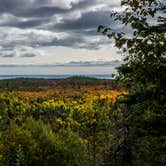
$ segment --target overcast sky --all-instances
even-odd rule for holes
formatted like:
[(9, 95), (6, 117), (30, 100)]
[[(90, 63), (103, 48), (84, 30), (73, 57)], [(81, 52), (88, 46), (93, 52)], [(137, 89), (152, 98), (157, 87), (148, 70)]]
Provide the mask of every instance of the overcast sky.
[(120, 59), (120, 53), (113, 45), (110, 40), (98, 33), (97, 30), (98, 25), (109, 25), (114, 29), (118, 30), (122, 27), (110, 19), (110, 12), (113, 10), (121, 10), (120, 4), (120, 0), (0, 0), (0, 64), (44, 64), (67, 63), (73, 61), (109, 61), (117, 59)]

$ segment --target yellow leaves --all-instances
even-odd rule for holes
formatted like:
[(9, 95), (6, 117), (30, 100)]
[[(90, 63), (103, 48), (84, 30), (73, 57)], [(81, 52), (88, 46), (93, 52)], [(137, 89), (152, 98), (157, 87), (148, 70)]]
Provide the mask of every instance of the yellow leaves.
[(100, 94), (100, 99), (104, 99), (107, 98), (105, 97), (109, 95), (101, 95)]
[(64, 123), (61, 118), (57, 118), (55, 121), (57, 125), (58, 124), (62, 126)]
[(130, 4), (130, 5), (134, 11), (135, 10), (138, 8), (139, 4), (138, 0), (132, 0)]
[(4, 146), (3, 144), (0, 144), (0, 152), (3, 150)]
[(3, 158), (3, 156), (2, 153), (3, 155), (4, 145), (2, 144), (0, 144), (0, 162)]
[(82, 144), (88, 144), (89, 140), (88, 142), (88, 139), (82, 138), (81, 141)]
[(3, 156), (3, 155), (0, 154), (0, 162), (2, 160)]
[(92, 125), (97, 123), (97, 121), (94, 117), (93, 119), (90, 119), (90, 124)]
[(127, 92), (124, 90), (118, 90), (120, 91), (116, 90), (108, 90), (106, 91), (100, 91), (99, 95), (94, 95), (93, 98), (94, 100), (101, 99), (109, 99), (114, 103), (116, 100), (118, 96), (118, 95), (122, 94), (126, 94)]

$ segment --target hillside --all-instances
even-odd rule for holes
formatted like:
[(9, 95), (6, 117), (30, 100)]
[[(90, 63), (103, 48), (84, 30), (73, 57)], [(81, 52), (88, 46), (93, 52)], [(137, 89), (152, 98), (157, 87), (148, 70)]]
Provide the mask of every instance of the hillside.
[(71, 77), (64, 79), (45, 79), (27, 78), (22, 78), (10, 79), (0, 80), (0, 90), (7, 90), (12, 91), (16, 90), (17, 91), (21, 90), (36, 91), (44, 90), (54, 88), (74, 88), (76, 89), (84, 86), (89, 87), (102, 87), (108, 89), (119, 89), (120, 87), (116, 85), (115, 81), (112, 79), (97, 79), (88, 77), (78, 76), (74, 76), (76, 77)]
[(93, 163), (96, 166), (101, 165), (104, 159), (107, 155), (106, 151), (110, 148), (111, 144), (108, 144), (112, 134), (109, 126), (113, 124), (110, 119), (112, 113), (113, 105), (118, 95), (126, 93), (126, 92), (117, 86), (114, 80), (102, 80), (85, 77), (73, 77), (65, 79), (30, 79), (24, 78), (4, 80), (0, 80), (0, 162), (3, 165), (10, 163), (9, 165), (16, 165), (17, 162), (28, 165), (39, 165), (44, 166), (49, 164), (49, 166), (59, 165), (66, 166), (72, 166), (76, 165), (81, 166), (89, 166)]

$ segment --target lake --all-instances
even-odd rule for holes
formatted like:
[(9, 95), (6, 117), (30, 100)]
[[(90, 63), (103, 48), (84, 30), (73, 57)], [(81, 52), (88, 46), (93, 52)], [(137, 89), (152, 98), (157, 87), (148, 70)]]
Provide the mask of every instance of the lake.
[(8, 67), (0, 67), (0, 79), (18, 78), (22, 77), (31, 78), (45, 78), (49, 79), (58, 78), (65, 78), (73, 76), (87, 76), (97, 78), (103, 78), (108, 79), (112, 78), (112, 74), (116, 74), (117, 72), (115, 68), (111, 66), (41, 66), (13, 66), (11, 67), (7, 66)]

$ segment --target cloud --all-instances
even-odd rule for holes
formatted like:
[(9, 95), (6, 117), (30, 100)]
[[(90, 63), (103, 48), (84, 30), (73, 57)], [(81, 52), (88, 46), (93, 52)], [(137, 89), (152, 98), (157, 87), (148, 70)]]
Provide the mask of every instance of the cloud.
[[(0, 0), (0, 43), (1, 47), (0, 52), (1, 57), (33, 57), (37, 55), (33, 51), (42, 47), (54, 46), (55, 47), (62, 46), (67, 47), (84, 49), (93, 50), (101, 48), (105, 44), (111, 43), (110, 41), (97, 32), (97, 28), (99, 24), (107, 25), (111, 25), (116, 28), (117, 25), (111, 20), (109, 16), (112, 9), (119, 9), (118, 5), (119, 1), (113, 0), (112, 1), (106, 0), (42, 0)], [(28, 47), (33, 49), (30, 53), (25, 53), (19, 49), (22, 47)]]
[(4, 58), (13, 58), (15, 55), (16, 54), (8, 53), (7, 54), (1, 55), (0, 56)]
[(97, 61), (72, 61), (68, 63), (62, 65), (66, 66), (64, 65), (69, 66), (109, 66), (116, 67), (121, 65), (122, 63), (123, 62), (119, 60), (107, 61), (99, 60), (95, 60)]
[(119, 50), (115, 52), (118, 54), (121, 55), (123, 54), (123, 52)]
[(103, 24), (109, 24), (110, 22), (110, 16), (109, 18), (110, 12), (108, 11), (97, 11), (93, 12), (94, 11), (90, 12), (89, 12), (82, 14), (82, 16), (75, 20), (76, 19), (64, 20), (66, 21), (55, 25), (55, 29), (58, 28), (58, 29), (69, 30), (80, 30), (80, 32), (83, 30), (92, 28), (97, 29), (98, 25)]
[(5, 58), (11, 58), (15, 57), (24, 58), (32, 58), (36, 56), (40, 56), (42, 54), (34, 49), (35, 48), (24, 46), (20, 46), (18, 47), (3, 47), (5, 48), (1, 47), (0, 50), (0, 57)]
[(56, 0), (27, 0), (29, 1), (25, 0), (7, 0), (3, 1), (1, 0), (0, 3), (1, 8), (0, 6), (1, 11), (5, 12), (7, 10), (11, 12), (15, 11), (17, 9), (23, 9), (35, 7), (50, 6), (52, 6), (60, 8), (69, 8), (73, 7), (71, 5), (72, 3), (76, 3), (77, 2), (78, 4), (79, 0), (78, 2), (74, 0), (60, 0), (62, 1)]
[(56, 67), (59, 66), (57, 67), (61, 66), (79, 67), (77, 66), (81, 67), (80, 66), (84, 67), (89, 66), (106, 66), (117, 67), (121, 65), (122, 63), (122, 61), (118, 60), (108, 61), (100, 60), (97, 60), (93, 61), (72, 61), (65, 63), (48, 64), (25, 64), (27, 65), (23, 64), (0, 64), (0, 67), (26, 67), (24, 66), (29, 67)]
[(37, 56), (37, 55), (33, 53), (30, 53), (26, 52), (28, 53), (24, 53), (19, 57), (26, 58), (31, 58)]

